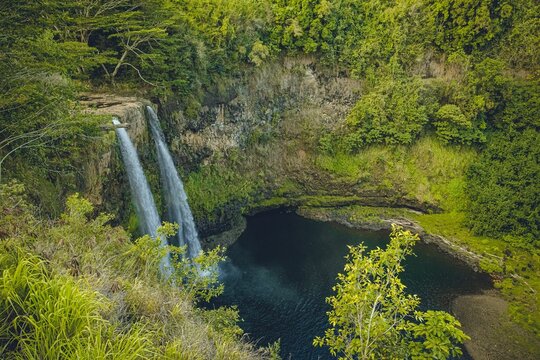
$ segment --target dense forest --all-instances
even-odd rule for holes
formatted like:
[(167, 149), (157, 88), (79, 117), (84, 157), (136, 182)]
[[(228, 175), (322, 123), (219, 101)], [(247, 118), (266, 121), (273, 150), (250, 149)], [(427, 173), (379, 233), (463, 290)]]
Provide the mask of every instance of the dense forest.
[[(187, 120), (200, 118), (211, 98), (223, 104), (232, 99), (236, 82), (256, 76), (286, 59), (307, 59), (321, 78), (350, 79), (359, 85), (352, 103), (339, 125), (324, 128), (315, 121), (288, 126), (286, 110), (248, 131), (237, 152), (211, 155), (206, 161), (180, 167), (197, 222), (217, 222), (233, 209), (244, 212), (259, 206), (279, 206), (294, 200), (302, 205), (325, 202), (329, 193), (303, 191), (322, 174), (345, 184), (359, 184), (376, 192), (400, 191), (398, 197), (427, 204), (422, 214), (406, 215), (431, 233), (453, 238), (481, 257), (479, 266), (491, 275), (507, 302), (512, 320), (537, 337), (540, 333), (540, 23), (540, 4), (533, 0), (289, 0), (27, 0), (0, 3), (0, 177), (0, 313), (4, 320), (0, 328), (0, 354), (9, 358), (179, 358), (276, 358), (278, 345), (260, 349), (242, 340), (235, 309), (201, 310), (195, 305), (220, 293), (214, 277), (199, 278), (186, 262), (178, 261), (178, 284), (156, 285), (159, 248), (147, 235), (130, 242), (133, 218), (99, 214), (90, 203), (72, 194), (85, 191), (85, 179), (81, 169), (107, 140), (103, 127), (111, 117), (90, 114), (80, 103), (81, 94), (96, 92), (137, 95), (166, 108), (172, 102)], [(279, 147), (305, 150), (312, 163), (300, 172), (318, 174), (305, 181), (272, 167), (267, 157)], [(356, 217), (373, 218), (402, 210), (358, 206), (351, 210)], [(418, 346), (402, 357), (446, 358), (460, 351), (446, 343), (444, 350), (429, 357)], [(224, 253), (217, 247), (199, 260), (211, 270)], [(341, 338), (319, 339), (319, 343), (345, 352)], [(446, 319), (447, 331), (461, 343), (466, 337)], [(177, 136), (172, 119), (166, 126), (168, 141)], [(47, 305), (56, 317), (39, 317)], [(359, 249), (352, 262), (366, 261)], [(45, 297), (63, 300), (50, 304)], [(290, 140), (281, 146), (282, 134)], [(162, 231), (175, 232), (167, 224)]]

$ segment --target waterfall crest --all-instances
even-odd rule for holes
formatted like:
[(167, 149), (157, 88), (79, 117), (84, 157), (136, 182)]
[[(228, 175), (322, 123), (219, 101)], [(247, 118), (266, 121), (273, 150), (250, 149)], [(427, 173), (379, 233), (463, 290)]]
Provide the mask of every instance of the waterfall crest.
[(192, 213), (189, 206), (187, 196), (184, 190), (183, 184), (179, 176), (172, 158), (167, 146), (157, 115), (151, 107), (147, 105), (147, 110), (149, 117), (152, 134), (157, 148), (158, 159), (161, 175), (164, 198), (167, 210), (168, 221), (177, 223), (180, 227), (176, 237), (180, 246), (187, 245), (187, 253), (190, 258), (195, 258), (201, 253), (201, 247)]
[[(157, 229), (161, 224), (160, 218), (148, 183), (143, 171), (137, 152), (125, 128), (118, 127), (115, 129), (119, 143), (124, 164), (128, 177), (132, 196), (139, 222), (139, 229), (143, 234), (147, 234), (154, 238), (158, 237)], [(169, 253), (160, 260), (160, 268), (161, 274), (167, 278), (172, 274), (172, 270)], [(168, 246), (167, 240), (164, 237), (160, 237), (162, 246)], [(120, 124), (118, 118), (114, 117), (112, 121), (115, 126)]]

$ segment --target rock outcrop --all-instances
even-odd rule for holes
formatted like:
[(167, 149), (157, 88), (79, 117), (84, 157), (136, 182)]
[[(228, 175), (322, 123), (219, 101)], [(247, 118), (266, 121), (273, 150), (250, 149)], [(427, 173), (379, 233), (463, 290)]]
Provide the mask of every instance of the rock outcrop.
[[(85, 182), (83, 188), (85, 195), (89, 199), (103, 211), (119, 214), (119, 219), (124, 218), (130, 207), (129, 188), (122, 168), (114, 133), (114, 127), (106, 122), (102, 129), (106, 133), (99, 142), (95, 143), (88, 155), (86, 165), (83, 170)], [(139, 151), (140, 155), (143, 159), (149, 157), (149, 139), (145, 111), (145, 106), (152, 104), (147, 100), (125, 96), (120, 96), (109, 94), (84, 94), (79, 101), (85, 107), (85, 111), (92, 114), (111, 118), (116, 115), (126, 127), (131, 139)]]
[(196, 116), (187, 116), (179, 105), (184, 100), (171, 98), (162, 105), (161, 112), (162, 118), (167, 119), (171, 129), (168, 135), (169, 143), (181, 166), (186, 170), (192, 170), (215, 153), (226, 155), (232, 151), (241, 150), (248, 144), (258, 138), (286, 131), (288, 126), (300, 117), (309, 117), (312, 122), (327, 128), (334, 128), (344, 118), (356, 101), (361, 90), (361, 82), (349, 78), (331, 75), (317, 69), (315, 59), (305, 58), (286, 58), (266, 64), (250, 73), (238, 78), (223, 86), (224, 89), (210, 89), (203, 99)]

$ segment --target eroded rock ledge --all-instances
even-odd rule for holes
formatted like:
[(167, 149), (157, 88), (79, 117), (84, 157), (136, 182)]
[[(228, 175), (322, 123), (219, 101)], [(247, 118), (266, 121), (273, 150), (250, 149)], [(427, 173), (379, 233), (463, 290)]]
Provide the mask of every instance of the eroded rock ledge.
[[(336, 222), (351, 228), (370, 230), (390, 230), (393, 224), (399, 225), (406, 229), (418, 234), (424, 243), (432, 243), (436, 245), (443, 251), (454, 257), (459, 259), (467, 264), (476, 271), (480, 271), (479, 264), (482, 258), (482, 256), (471, 251), (439, 235), (431, 234), (427, 233), (418, 223), (405, 217), (381, 217), (372, 219), (368, 219), (359, 217), (352, 217), (345, 212), (339, 212), (332, 208), (299, 207), (297, 211), (299, 215), (315, 220), (327, 222)], [(415, 210), (407, 209), (401, 209), (401, 210), (413, 212)]]
[[(96, 142), (92, 150), (88, 154), (84, 170), (84, 183), (83, 189), (84, 195), (102, 211), (118, 214), (118, 219), (125, 219), (129, 211), (130, 205), (130, 199), (129, 190), (121, 162), (113, 127), (108, 128), (104, 126), (103, 129), (105, 134), (99, 143)], [(153, 104), (149, 101), (132, 96), (122, 96), (111, 94), (84, 93), (79, 100), (86, 113), (103, 116), (104, 118), (116, 116), (122, 123), (127, 125), (126, 129), (138, 151), (143, 161), (149, 157), (149, 137), (146, 120), (145, 107)], [(147, 165), (152, 163), (148, 160)], [(110, 124), (110, 120), (105, 123)]]

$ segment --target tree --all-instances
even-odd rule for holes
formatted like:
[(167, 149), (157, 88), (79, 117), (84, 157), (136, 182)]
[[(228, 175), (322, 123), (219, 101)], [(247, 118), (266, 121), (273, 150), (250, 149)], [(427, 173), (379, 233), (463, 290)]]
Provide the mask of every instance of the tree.
[(110, 40), (116, 41), (120, 49), (113, 68), (110, 72), (104, 67), (108, 77), (113, 84), (121, 67), (127, 66), (135, 70), (139, 78), (150, 85), (155, 85), (144, 78), (141, 73), (141, 68), (145, 62), (152, 62), (154, 57), (153, 48), (162, 40), (167, 37), (167, 29), (171, 24), (173, 14), (172, 11), (172, 5), (166, 0), (154, 0), (150, 1), (146, 1), (135, 4), (131, 10), (123, 13), (125, 16), (124, 22), (113, 25), (113, 32), (109, 37)]
[(457, 105), (451, 104), (445, 104), (439, 108), (435, 115), (433, 123), (435, 127), (437, 136), (446, 143), (452, 143), (450, 142), (470, 144), (476, 141), (480, 142), (483, 137), (481, 130), (476, 127), (473, 127), (472, 121), (464, 115), (461, 109)]
[(338, 275), (338, 284), (333, 288), (336, 294), (326, 299), (332, 309), (327, 313), (331, 327), (327, 329), (323, 337), (317, 337), (314, 341), (314, 346), (329, 346), (331, 354), (342, 359), (445, 359), (451, 356), (459, 356), (462, 352), (458, 345), (468, 338), (460, 329), (460, 322), (444, 311), (417, 311), (420, 301), (417, 295), (405, 294), (405, 286), (398, 277), (404, 269), (401, 263), (407, 255), (411, 255), (413, 246), (419, 239), (418, 235), (394, 226), (389, 244), (385, 250), (378, 248), (365, 255), (366, 247), (362, 244), (351, 247), (344, 273)]
[(422, 97), (422, 84), (420, 80), (414, 78), (410, 80), (400, 78), (396, 79), (385, 78), (380, 80), (373, 90), (362, 96), (352, 109), (347, 118), (347, 125), (350, 132), (347, 138), (350, 150), (356, 150), (367, 145), (379, 143), (394, 144), (410, 144), (414, 142), (423, 129), (427, 121), (427, 110)]
[(511, 25), (514, 9), (510, 2), (505, 2), (497, 0), (450, 0), (436, 1), (430, 0), (426, 2), (432, 15), (436, 26), (435, 43), (444, 50), (449, 51), (464, 51), (469, 54), (474, 50), (483, 49), (490, 45), (493, 41), (498, 39)]
[(540, 208), (540, 189), (537, 184), (540, 176), (540, 132), (533, 128), (528, 128), (523, 131), (508, 130), (495, 133), (486, 149), (478, 159), (476, 163), (472, 164), (467, 174), (467, 192), (469, 196), (467, 207), (467, 223), (474, 233), (494, 237), (501, 237), (507, 235), (520, 236), (532, 245), (539, 246), (540, 230), (539, 216)]

